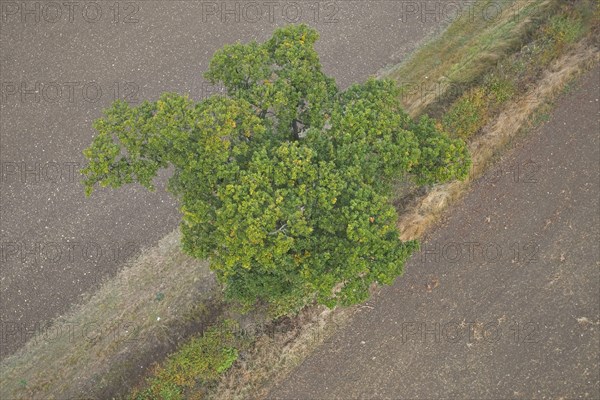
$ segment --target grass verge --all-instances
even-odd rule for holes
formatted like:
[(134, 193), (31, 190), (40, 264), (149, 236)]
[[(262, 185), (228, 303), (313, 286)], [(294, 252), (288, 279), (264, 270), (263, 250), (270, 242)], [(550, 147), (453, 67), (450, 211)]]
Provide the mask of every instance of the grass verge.
[[(384, 76), (396, 80), (404, 92), (402, 99), (404, 108), (412, 115), (422, 114), (429, 107), (450, 102), (467, 90), (471, 84), (496, 64), (498, 60), (519, 49), (539, 22), (556, 9), (558, 2), (553, 0), (512, 0), (497, 2), (481, 0), (475, 2), (470, 11), (464, 13), (451, 24), (445, 32), (416, 51), (407, 60), (388, 72)], [(498, 4), (497, 9), (492, 3)]]

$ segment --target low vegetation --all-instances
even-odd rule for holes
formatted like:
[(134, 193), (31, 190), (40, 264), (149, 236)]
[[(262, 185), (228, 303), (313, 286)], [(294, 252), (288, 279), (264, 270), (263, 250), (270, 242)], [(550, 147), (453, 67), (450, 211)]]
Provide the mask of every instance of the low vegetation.
[(137, 400), (148, 399), (157, 399), (172, 400), (201, 398), (202, 392), (196, 392), (193, 396), (186, 392), (198, 386), (206, 390), (215, 384), (223, 373), (230, 368), (239, 356), (238, 349), (243, 349), (248, 344), (239, 333), (238, 324), (232, 320), (224, 320), (207, 329), (201, 336), (195, 337), (185, 343), (175, 352), (166, 358), (160, 365), (156, 365), (146, 383), (147, 387), (142, 390), (137, 389), (133, 391), (130, 397)]
[(571, 45), (593, 29), (593, 5), (591, 1), (578, 1), (560, 6), (550, 4), (546, 6), (555, 13), (547, 20), (537, 20), (530, 29), (529, 42), (518, 51), (498, 60), (487, 68), (486, 72), (480, 76), (472, 78), (468, 90), (453, 102), (437, 104), (442, 110), (441, 124), (444, 130), (452, 135), (466, 140), (481, 131), (493, 115), (497, 115), (505, 102), (527, 91), (531, 83), (536, 79)]

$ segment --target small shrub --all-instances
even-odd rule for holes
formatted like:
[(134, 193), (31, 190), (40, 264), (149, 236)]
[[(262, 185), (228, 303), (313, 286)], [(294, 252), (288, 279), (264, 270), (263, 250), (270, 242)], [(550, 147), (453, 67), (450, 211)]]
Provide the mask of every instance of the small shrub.
[(463, 139), (468, 139), (483, 127), (487, 121), (488, 117), (488, 109), (489, 99), (484, 89), (479, 86), (468, 91), (456, 100), (442, 119), (442, 123), (444, 130), (450, 133), (450, 135)]
[(485, 85), (486, 90), (492, 101), (494, 101), (495, 105), (501, 105), (512, 97), (513, 97), (516, 91), (515, 86), (510, 80), (497, 77), (498, 76), (491, 76), (487, 81)]
[(556, 46), (562, 46), (566, 44), (572, 43), (580, 37), (583, 31), (583, 25), (581, 20), (568, 17), (564, 15), (556, 15), (551, 18), (547, 27), (546, 32), (551, 40), (554, 42)]
[(217, 381), (219, 377), (231, 367), (238, 358), (238, 350), (236, 346), (241, 346), (242, 344), (235, 334), (237, 327), (236, 323), (230, 320), (226, 320), (219, 324), (206, 330), (202, 336), (194, 338), (187, 342), (167, 358), (162, 365), (155, 367), (151, 377), (146, 379), (147, 388), (140, 392), (135, 392), (129, 397), (136, 400), (161, 399), (178, 400), (186, 398), (186, 390), (193, 388), (198, 384), (209, 385)]

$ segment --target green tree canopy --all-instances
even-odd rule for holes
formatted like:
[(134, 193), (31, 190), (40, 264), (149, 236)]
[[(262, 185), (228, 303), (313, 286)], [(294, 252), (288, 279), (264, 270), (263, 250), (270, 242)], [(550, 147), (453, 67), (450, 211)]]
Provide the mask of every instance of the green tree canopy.
[(95, 185), (116, 187), (136, 181), (150, 189), (159, 168), (175, 167), (168, 188), (179, 200), (183, 218), (181, 225), (183, 249), (196, 258), (208, 258), (228, 296), (249, 305), (261, 300), (273, 306), (274, 313), (287, 313), (314, 299), (325, 305), (352, 304), (365, 300), (372, 282), (390, 284), (402, 271), (405, 261), (417, 247), (417, 242), (400, 242), (397, 227), (397, 214), (389, 199), (393, 180), (410, 174), (420, 185), (465, 178), (471, 161), (464, 141), (451, 139), (427, 116), (415, 122), (401, 109), (398, 89), (393, 81), (371, 79), (342, 91), (323, 72), (314, 46), (319, 34), (307, 25), (293, 25), (275, 30), (272, 38), (264, 43), (232, 44), (216, 52), (204, 77), (225, 86), (228, 96), (214, 95), (198, 103), (174, 93), (163, 94), (158, 100), (133, 107), (122, 101), (115, 102), (94, 125), (98, 134), (84, 154), (90, 162), (84, 169), (86, 193), (90, 195)]

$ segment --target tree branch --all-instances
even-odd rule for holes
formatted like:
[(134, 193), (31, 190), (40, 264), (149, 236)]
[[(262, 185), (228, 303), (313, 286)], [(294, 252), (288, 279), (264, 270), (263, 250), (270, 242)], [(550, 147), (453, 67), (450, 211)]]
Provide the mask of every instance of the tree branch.
[(285, 224), (275, 231), (267, 233), (270, 235), (274, 235), (280, 232), (285, 228), (287, 227), (287, 223)]

